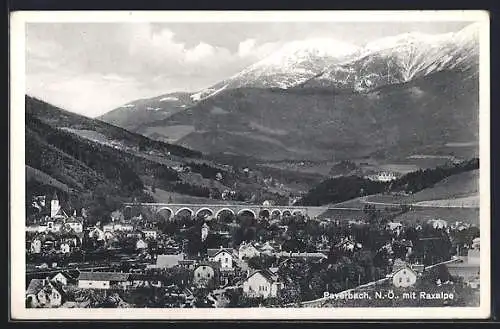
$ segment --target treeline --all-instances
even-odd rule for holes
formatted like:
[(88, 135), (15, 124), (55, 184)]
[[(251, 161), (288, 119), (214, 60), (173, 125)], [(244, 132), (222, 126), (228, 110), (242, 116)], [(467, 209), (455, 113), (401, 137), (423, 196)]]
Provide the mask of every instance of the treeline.
[(83, 129), (97, 131), (109, 137), (110, 139), (122, 141), (131, 147), (136, 146), (143, 150), (155, 150), (164, 153), (170, 152), (170, 154), (183, 157), (200, 158), (203, 153), (177, 145), (170, 144), (150, 139), (144, 136), (130, 132), (124, 129), (99, 120), (93, 119), (63, 110), (45, 102), (29, 96), (25, 96), (25, 110), (27, 116), (42, 118), (45, 122), (58, 127), (69, 127), (75, 129)]
[(329, 179), (322, 182), (311, 190), (303, 197), (298, 202), (299, 205), (318, 206), (333, 202), (337, 203), (345, 201), (364, 195), (375, 194), (383, 192), (386, 187), (386, 183), (372, 181), (358, 176), (345, 176), (341, 177)]
[(414, 193), (424, 189), (430, 187), (447, 177), (461, 173), (474, 170), (479, 169), (479, 158), (475, 158), (470, 160), (462, 162), (458, 164), (447, 165), (425, 170), (420, 169), (414, 172), (408, 173), (392, 183), (391, 188), (392, 191), (402, 191)]
[(328, 179), (322, 182), (313, 188), (304, 196), (298, 201), (298, 205), (313, 206), (318, 206), (330, 203), (337, 203), (349, 200), (357, 197), (385, 192), (394, 192), (403, 191), (407, 193), (414, 193), (430, 187), (447, 177), (464, 172), (475, 170), (479, 168), (479, 159), (475, 158), (461, 163), (441, 166), (431, 169), (419, 170), (407, 174), (391, 182), (378, 182), (357, 176), (346, 176)]

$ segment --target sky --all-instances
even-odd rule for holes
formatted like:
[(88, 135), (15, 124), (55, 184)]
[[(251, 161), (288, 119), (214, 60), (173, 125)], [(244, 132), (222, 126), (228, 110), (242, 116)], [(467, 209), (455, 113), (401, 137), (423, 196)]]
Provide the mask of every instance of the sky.
[(388, 23), (306, 22), (283, 22), (171, 23), (142, 23), (28, 23), (26, 29), (26, 93), (67, 110), (91, 117), (96, 117), (136, 99), (153, 97), (176, 91), (197, 91), (210, 86), (237, 73), (246, 67), (262, 59), (288, 42), (313, 38), (329, 38), (361, 46), (378, 38), (409, 32), (418, 32), (434, 34), (458, 31), (471, 22), (392, 22)]

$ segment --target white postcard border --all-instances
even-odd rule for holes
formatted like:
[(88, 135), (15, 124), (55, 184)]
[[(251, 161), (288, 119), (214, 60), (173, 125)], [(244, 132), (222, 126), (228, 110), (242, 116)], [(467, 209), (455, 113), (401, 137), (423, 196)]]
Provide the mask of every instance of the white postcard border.
[[(127, 11), (15, 12), (11, 14), (10, 29), (10, 102), (10, 221), (10, 313), (12, 320), (66, 320), (75, 319), (98, 320), (138, 320), (186, 320), (217, 319), (234, 320), (247, 319), (251, 320), (280, 319), (286, 320), (303, 319), (331, 320), (342, 319), (364, 320), (371, 319), (459, 319), (486, 318), (490, 316), (490, 212), (490, 87), (489, 66), (490, 60), (489, 39), (489, 16), (487, 11), (467, 10), (448, 11), (265, 11), (261, 12), (197, 11)], [(383, 308), (265, 308), (181, 309), (26, 309), (24, 301), (25, 289), (25, 226), (25, 124), (25, 24), (31, 22), (196, 22), (232, 22), (297, 21), (381, 22), (400, 21), (402, 20), (419, 22), (432, 21), (466, 21), (481, 23), (480, 46), (480, 222), (481, 235), (480, 308), (461, 307)]]

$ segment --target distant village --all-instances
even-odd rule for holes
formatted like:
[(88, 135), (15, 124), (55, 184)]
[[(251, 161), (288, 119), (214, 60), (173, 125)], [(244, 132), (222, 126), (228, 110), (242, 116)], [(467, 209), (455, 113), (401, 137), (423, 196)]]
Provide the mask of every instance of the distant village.
[[(36, 215), (26, 222), (26, 308), (62, 307), (66, 308), (103, 307), (274, 307), (300, 306), (323, 297), (325, 292), (340, 293), (383, 280), (386, 287), (397, 289), (411, 289), (422, 283), (433, 286), (454, 285), (454, 291), (461, 291), (466, 297), (479, 289), (479, 228), (460, 220), (452, 223), (438, 218), (420, 223), (404, 223), (376, 218), (376, 214), (346, 221), (333, 218), (310, 218), (306, 215), (242, 217), (227, 214), (217, 217), (205, 215), (152, 216), (139, 210), (129, 214), (119, 209), (111, 213), (109, 220), (90, 218), (85, 209), (65, 209), (60, 203), (57, 195), (33, 197), (31, 207)], [(365, 215), (369, 215), (373, 209), (365, 209)], [(367, 221), (366, 217), (374, 218), (372, 223)], [(381, 179), (393, 179), (390, 175)]]

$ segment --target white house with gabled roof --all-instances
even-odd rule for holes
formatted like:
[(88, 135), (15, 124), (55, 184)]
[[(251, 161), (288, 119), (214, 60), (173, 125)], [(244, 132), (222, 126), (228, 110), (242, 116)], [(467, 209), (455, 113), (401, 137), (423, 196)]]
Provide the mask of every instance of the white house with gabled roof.
[(261, 297), (266, 298), (273, 297), (277, 297), (279, 291), (284, 288), (284, 284), (280, 280), (278, 275), (268, 270), (259, 270), (250, 274), (243, 282), (243, 292), (245, 296), (252, 297)]
[(220, 270), (223, 271), (229, 270), (233, 270), (233, 250), (229, 248), (224, 248), (220, 247), (219, 249), (207, 249), (208, 259), (208, 260), (212, 262), (216, 262), (220, 264)]

